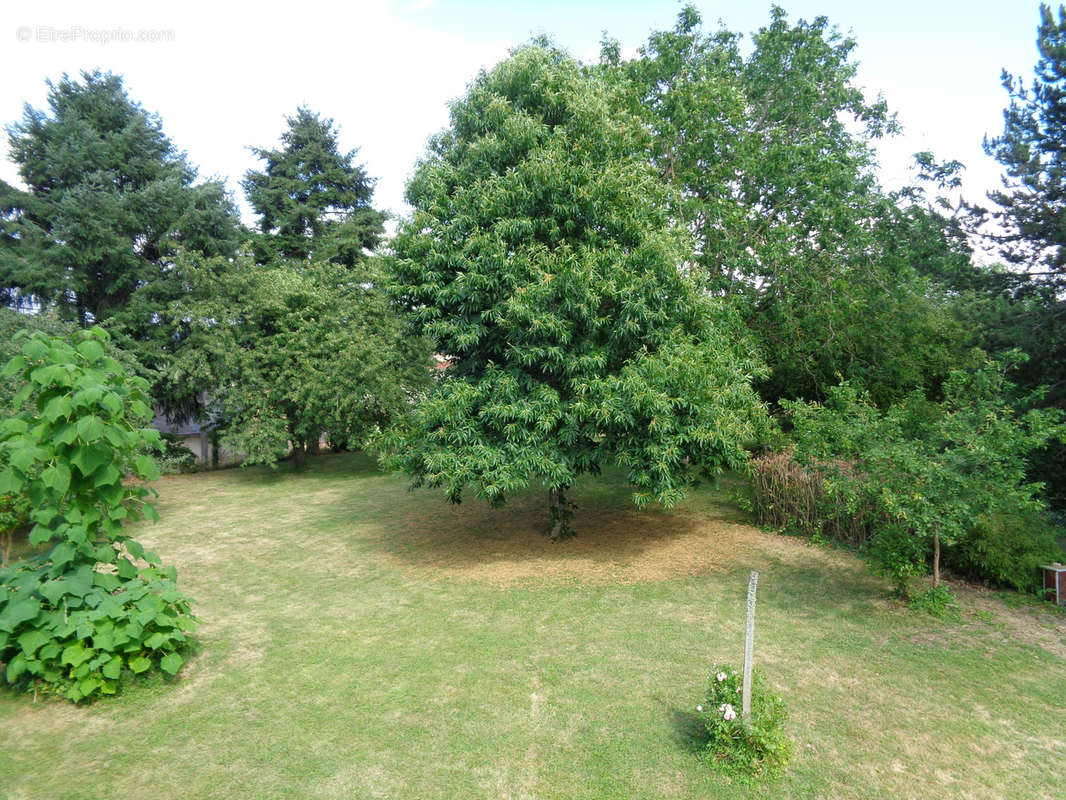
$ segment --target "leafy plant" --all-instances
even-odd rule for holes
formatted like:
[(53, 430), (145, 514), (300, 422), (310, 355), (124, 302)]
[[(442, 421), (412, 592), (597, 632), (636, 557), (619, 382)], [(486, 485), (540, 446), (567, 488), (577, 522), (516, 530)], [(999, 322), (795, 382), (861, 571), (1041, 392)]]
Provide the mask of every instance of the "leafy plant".
[(910, 607), (915, 610), (922, 611), (937, 618), (957, 621), (961, 619), (957, 599), (945, 586), (940, 585), (915, 594), (910, 598)]
[(0, 567), (6, 567), (10, 559), (15, 534), (27, 524), (29, 511), (29, 503), (26, 497), (17, 493), (0, 494)]
[(0, 425), (0, 493), (22, 494), (30, 501), (30, 544), (52, 546), (43, 553), (0, 571), (0, 658), (6, 683), (56, 690), (74, 701), (116, 692), (124, 673), (140, 674), (155, 666), (174, 675), (183, 663), (179, 654), (194, 626), (188, 599), (176, 588), (174, 567), (163, 568), (158, 558), (124, 533), (123, 522), (143, 517), (157, 519), (144, 486), (125, 479), (155, 480), (160, 474), (150, 452), (159, 448), (159, 432), (142, 427), (151, 417), (143, 379), (131, 378), (106, 350), (109, 335), (95, 327), (65, 339), (38, 332), (25, 338), (21, 354), (8, 361), (3, 374), (22, 378), (14, 407), (25, 409)]
[[(793, 524), (809, 533), (819, 530), (842, 539), (841, 532), (853, 532), (852, 542), (863, 544), (877, 569), (894, 579), (898, 592), (906, 598), (910, 577), (927, 574), (931, 561), (934, 583), (938, 587), (942, 553), (965, 563), (960, 554), (970, 549), (969, 565), (987, 564), (1002, 574), (1009, 552), (982, 528), (1001, 520), (1032, 516), (1041, 512), (1040, 485), (1026, 480), (1027, 457), (1063, 433), (1061, 414), (1053, 410), (1032, 410), (1021, 416), (1007, 403), (1014, 387), (1004, 378), (1004, 365), (989, 361), (971, 370), (953, 370), (944, 386), (944, 402), (932, 403), (916, 392), (883, 412), (861, 390), (846, 382), (830, 391), (825, 405), (783, 402), (793, 425), (792, 444), (795, 462), (790, 472), (769, 458), (756, 465), (755, 502), (761, 517)], [(784, 503), (782, 487), (804, 487), (804, 503)], [(1033, 542), (1011, 544), (1011, 549), (1047, 554)], [(981, 554), (979, 547), (996, 546), (998, 555)]]
[(792, 754), (792, 744), (783, 731), (788, 712), (782, 699), (765, 691), (760, 674), (754, 670), (752, 680), (751, 713), (748, 719), (742, 717), (742, 676), (735, 670), (728, 667), (713, 665), (705, 699), (696, 709), (708, 736), (704, 753), (709, 763), (739, 777), (773, 776), (779, 774), (787, 764)]
[(160, 437), (164, 447), (158, 461), (161, 471), (165, 474), (189, 473), (196, 470), (198, 461), (196, 454), (184, 444), (184, 440), (179, 435), (163, 433)]

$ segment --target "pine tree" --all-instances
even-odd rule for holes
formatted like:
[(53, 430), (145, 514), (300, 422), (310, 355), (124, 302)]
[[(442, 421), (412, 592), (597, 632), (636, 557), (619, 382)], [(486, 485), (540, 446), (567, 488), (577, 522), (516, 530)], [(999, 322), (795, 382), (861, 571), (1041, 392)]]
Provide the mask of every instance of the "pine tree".
[(365, 251), (374, 249), (382, 237), (385, 215), (371, 206), (374, 181), (367, 176), (363, 166), (352, 164), (358, 151), (340, 152), (337, 140), (338, 133), (332, 121), (301, 107), (295, 116), (287, 118), (288, 128), (281, 137), (282, 149), (251, 148), (266, 164), (263, 171), (249, 171), (242, 182), (248, 201), (259, 216), (257, 254), (263, 262), (277, 257), (301, 261), (326, 261), (350, 267), (363, 258)]
[(49, 113), (26, 105), (23, 121), (8, 127), (12, 157), (27, 188), (23, 191), (0, 181), (0, 300), (11, 306), (56, 307), (61, 314), (84, 325), (106, 320), (125, 307), (133, 293), (146, 284), (165, 279), (169, 262), (178, 246), (210, 254), (232, 255), (238, 240), (237, 212), (219, 182), (195, 183), (196, 171), (163, 133), (160, 120), (128, 97), (120, 76), (99, 72), (83, 73), (81, 82), (64, 75), (57, 84), (49, 83)]
[(1003, 135), (985, 140), (985, 151), (1004, 166), (1003, 188), (988, 195), (1000, 209), (993, 215), (1003, 230), (996, 235), (1004, 258), (1010, 263), (1024, 267), (1031, 276), (1054, 283), (1063, 283), (1066, 263), (1066, 107), (1066, 10), (1060, 5), (1056, 19), (1049, 6), (1041, 4), (1037, 41), (1039, 56), (1031, 88), (1027, 89), (1022, 79), (1004, 71), (1002, 81), (1011, 102), (1004, 112)]

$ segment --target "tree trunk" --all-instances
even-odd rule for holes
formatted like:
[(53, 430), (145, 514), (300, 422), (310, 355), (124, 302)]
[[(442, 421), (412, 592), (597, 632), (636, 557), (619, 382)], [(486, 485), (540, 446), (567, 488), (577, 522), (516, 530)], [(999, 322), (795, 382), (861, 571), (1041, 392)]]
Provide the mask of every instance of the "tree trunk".
[(293, 452), (294, 469), (301, 470), (306, 466), (307, 460), (307, 451), (305, 442), (295, 441), (292, 448)]
[(321, 451), (321, 433), (317, 433), (308, 441), (308, 450), (310, 455), (315, 456), (319, 455)]
[(548, 494), (549, 514), (550, 522), (548, 536), (554, 542), (570, 536), (574, 533), (570, 527), (569, 522), (573, 515), (573, 509), (577, 507), (565, 498), (565, 490), (569, 488), (565, 484), (555, 489), (549, 488)]
[(937, 532), (934, 536), (933, 574), (933, 589), (939, 588), (940, 584), (940, 559), (941, 551), (940, 538)]

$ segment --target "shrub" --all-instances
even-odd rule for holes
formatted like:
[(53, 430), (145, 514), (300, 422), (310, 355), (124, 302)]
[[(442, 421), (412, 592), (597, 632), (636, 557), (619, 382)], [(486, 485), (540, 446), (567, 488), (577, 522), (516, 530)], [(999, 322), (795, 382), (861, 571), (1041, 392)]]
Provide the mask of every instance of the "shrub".
[(198, 464), (198, 460), (196, 455), (191, 449), (184, 445), (182, 437), (175, 434), (162, 434), (161, 438), (164, 448), (161, 456), (157, 459), (161, 470), (165, 474), (180, 474), (196, 471)]
[(1028, 456), (1064, 433), (1059, 411), (1038, 409), (1018, 416), (1007, 402), (1014, 389), (1003, 377), (1003, 365), (989, 362), (970, 370), (954, 370), (944, 386), (944, 402), (935, 404), (916, 393), (882, 412), (858, 388), (845, 382), (830, 391), (825, 405), (783, 401), (793, 425), (792, 450), (755, 463), (753, 500), (761, 519), (775, 519), (810, 536), (823, 535), (864, 546), (876, 569), (894, 580), (898, 592), (906, 598), (910, 577), (927, 574), (931, 560), (935, 587), (939, 582), (942, 549), (979, 570), (983, 578), (1006, 574), (1013, 553), (1005, 552), (1001, 535), (976, 535), (982, 527), (1013, 517), (1030, 518), (1041, 512), (1040, 486), (1025, 479)]
[(163, 569), (158, 558), (124, 533), (123, 522), (142, 517), (157, 519), (154, 509), (145, 500), (150, 491), (127, 477), (153, 481), (160, 473), (149, 452), (158, 448), (158, 432), (144, 427), (151, 417), (143, 379), (131, 378), (106, 351), (108, 334), (98, 328), (74, 333), (69, 340), (37, 333), (24, 339), (22, 354), (10, 360), (3, 373), (21, 379), (14, 407), (24, 409), (0, 425), (0, 492), (25, 496), (30, 504), (30, 544), (52, 546), (44, 553), (0, 571), (0, 662), (6, 683), (60, 692), (73, 701), (115, 692), (126, 674), (141, 674), (154, 666), (173, 675), (183, 663), (180, 654), (194, 625), (188, 599), (176, 588), (174, 568)]
[(714, 665), (709, 680), (706, 698), (697, 708), (701, 723), (706, 730), (707, 740), (704, 756), (712, 765), (738, 777), (774, 776), (780, 773), (791, 758), (792, 744), (783, 731), (787, 713), (784, 700), (763, 690), (761, 675), (755, 670), (753, 677), (750, 719), (742, 719), (742, 676), (734, 669)]
[(1001, 512), (977, 519), (960, 540), (945, 553), (946, 561), (953, 571), (965, 576), (998, 586), (1004, 586), (1027, 592), (1039, 592), (1042, 587), (1042, 577), (1040, 566), (1066, 558), (1056, 539), (1057, 530), (1042, 513), (1031, 511), (1013, 513)]
[(753, 459), (750, 466), (752, 496), (750, 505), (760, 524), (817, 540), (833, 540), (856, 546), (866, 543), (875, 524), (876, 504), (864, 492), (855, 490), (862, 484), (854, 473), (854, 465), (844, 461), (827, 462), (823, 465), (800, 465), (792, 448), (779, 452), (766, 454)]

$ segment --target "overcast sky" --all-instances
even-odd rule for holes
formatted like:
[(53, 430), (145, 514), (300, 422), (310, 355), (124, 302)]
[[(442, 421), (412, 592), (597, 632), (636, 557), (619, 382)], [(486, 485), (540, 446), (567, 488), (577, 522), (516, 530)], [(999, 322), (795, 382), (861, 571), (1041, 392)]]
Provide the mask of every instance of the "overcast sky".
[[(0, 24), (0, 119), (9, 124), (21, 118), (23, 103), (46, 107), (45, 79), (96, 67), (122, 74), (131, 97), (162, 118), (165, 132), (205, 177), (222, 177), (243, 205), (238, 183), (246, 170), (260, 167), (247, 146), (276, 146), (286, 117), (302, 104), (336, 121), (344, 149), (359, 148), (358, 159), (377, 180), (376, 205), (403, 214), (403, 187), (429, 136), (447, 125), (447, 102), (461, 95), (479, 69), (493, 65), (532, 34), (546, 33), (580, 59), (596, 59), (603, 30), (621, 42), (624, 54), (635, 52), (652, 30), (672, 28), (681, 4), (672, 0), (511, 0), (400, 0), (335, 4), (317, 1), (236, 3), (194, 0), (180, 4), (83, 2), (8, 4)], [(1036, 59), (1037, 4), (1012, 0), (900, 0), (871, 3), (863, 0), (780, 0), (792, 21), (822, 15), (858, 41), (859, 84), (873, 97), (882, 92), (904, 126), (905, 135), (881, 149), (882, 181), (895, 187), (905, 178), (911, 153), (931, 148), (940, 159), (959, 159), (967, 165), (965, 194), (976, 200), (998, 182), (999, 166), (981, 153), (982, 136), (1001, 132), (1006, 95), (999, 82), (1002, 68), (1030, 79)], [(708, 27), (722, 20), (729, 29), (747, 34), (768, 22), (771, 3), (760, 0), (706, 0), (696, 3)], [(0, 178), (17, 183), (5, 136), (0, 148)]]

